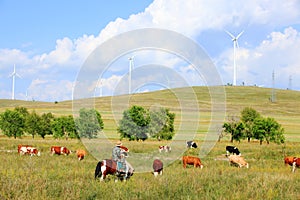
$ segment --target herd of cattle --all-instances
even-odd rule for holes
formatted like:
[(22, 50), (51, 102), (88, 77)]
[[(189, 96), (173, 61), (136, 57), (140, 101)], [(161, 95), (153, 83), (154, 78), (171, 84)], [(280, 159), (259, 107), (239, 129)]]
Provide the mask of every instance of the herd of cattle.
[[(36, 148), (31, 145), (20, 145), (22, 144), (18, 145), (18, 154), (23, 155), (27, 155), (25, 154), (32, 156), (40, 156), (40, 151)], [(60, 146), (51, 146), (50, 151), (51, 155), (57, 154), (58, 155), (68, 155), (72, 152), (66, 147)], [(76, 151), (76, 154), (79, 161), (84, 159), (84, 158), (86, 155), (86, 151), (81, 149), (80, 149)]]
[[(230, 164), (230, 165), (234, 165), (240, 168), (243, 167), (249, 168), (249, 163), (246, 162), (242, 156), (238, 148), (234, 146), (226, 146), (226, 156)], [(192, 165), (196, 168), (198, 167), (202, 169), (204, 165), (202, 163), (199, 157), (191, 156), (183, 156), (182, 159), (183, 168), (187, 168), (187, 165)], [(34, 147), (30, 145), (18, 145), (18, 153), (21, 155), (40, 156), (40, 152)], [(295, 172), (296, 168), (300, 168), (300, 158), (294, 157), (284, 157), (284, 164), (292, 166), (292, 172)], [(51, 155), (57, 154), (58, 155), (68, 155), (72, 153), (68, 148), (61, 146), (51, 146), (50, 151)], [(153, 168), (153, 172), (154, 176), (162, 175), (163, 171), (163, 163), (160, 159), (155, 159), (152, 166)], [(78, 160), (83, 160), (86, 155), (86, 151), (79, 148), (76, 153)], [(165, 153), (171, 152), (171, 146), (159, 146), (159, 153), (167, 152)], [(197, 148), (197, 144), (193, 141), (187, 141), (186, 144), (187, 148)], [(128, 152), (128, 147), (127, 150)]]

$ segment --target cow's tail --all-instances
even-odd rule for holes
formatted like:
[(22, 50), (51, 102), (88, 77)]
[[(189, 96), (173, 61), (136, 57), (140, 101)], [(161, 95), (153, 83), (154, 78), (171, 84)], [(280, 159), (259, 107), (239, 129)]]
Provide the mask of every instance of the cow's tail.
[(101, 169), (102, 163), (102, 161), (99, 161), (96, 167), (95, 172), (95, 179), (96, 179), (102, 175)]

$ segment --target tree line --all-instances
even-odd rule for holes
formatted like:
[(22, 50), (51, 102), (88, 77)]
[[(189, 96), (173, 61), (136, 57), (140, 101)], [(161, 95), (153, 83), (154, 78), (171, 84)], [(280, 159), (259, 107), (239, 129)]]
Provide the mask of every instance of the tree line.
[[(46, 135), (51, 135), (55, 138), (90, 138), (96, 138), (98, 133), (103, 130), (104, 124), (100, 112), (95, 109), (88, 109), (82, 108), (79, 112), (79, 116), (74, 119), (73, 115), (55, 117), (52, 113), (44, 113), (40, 115), (34, 111), (30, 112), (24, 107), (17, 107), (12, 110), (7, 109), (6, 111), (0, 114), (0, 128), (3, 134), (7, 136), (16, 138), (28, 134), (34, 138), (38, 136), (45, 138)], [(169, 140), (174, 136), (174, 123), (175, 115), (174, 113), (170, 113), (168, 109), (162, 108), (154, 110), (149, 110), (136, 105), (123, 112), (123, 117), (120, 121), (117, 130), (121, 138), (127, 138), (130, 140), (145, 140), (150, 137), (153, 138)]]
[[(262, 144), (265, 140), (268, 145), (271, 141), (275, 143), (280, 144), (285, 142), (284, 130), (278, 122), (274, 118), (266, 117), (261, 116), (255, 109), (249, 107), (245, 107), (241, 112), (239, 117), (233, 116), (228, 116), (228, 121), (223, 124), (223, 129), (225, 133), (231, 135), (230, 141), (233, 142), (234, 140), (239, 142), (245, 139), (249, 142), (253, 139), (258, 140)], [(220, 135), (220, 140), (224, 135), (222, 132)]]

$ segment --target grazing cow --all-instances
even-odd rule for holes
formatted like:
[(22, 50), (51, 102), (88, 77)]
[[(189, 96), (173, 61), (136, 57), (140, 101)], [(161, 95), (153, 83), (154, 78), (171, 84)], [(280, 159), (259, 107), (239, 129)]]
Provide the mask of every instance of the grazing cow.
[(232, 166), (232, 164), (238, 166), (240, 168), (244, 166), (244, 167), (249, 168), (249, 164), (245, 161), (243, 157), (236, 155), (231, 155), (227, 158), (229, 158), (229, 162)]
[(237, 155), (241, 156), (241, 154), (238, 148), (234, 146), (226, 146), (226, 156), (229, 156), (231, 152), (234, 156), (234, 154)]
[(154, 174), (155, 178), (158, 174), (161, 175), (162, 175), (163, 171), (163, 162), (161, 160), (157, 159), (156, 158), (153, 162), (153, 166)]
[(22, 153), (21, 152), (21, 148), (24, 147), (32, 147), (32, 145), (23, 145), (19, 144), (18, 147), (18, 154)]
[(70, 154), (70, 150), (68, 148), (59, 146), (51, 146), (51, 149), (50, 150), (52, 155), (56, 154), (59, 155), (68, 155)]
[(285, 157), (284, 158), (284, 164), (287, 165), (293, 166), (293, 163), (296, 158), (296, 157), (291, 156), (287, 156)]
[(169, 146), (159, 146), (159, 152), (161, 153), (163, 151), (167, 152), (171, 152), (171, 147)]
[(79, 149), (79, 150), (76, 151), (76, 155), (77, 155), (79, 161), (84, 159), (85, 155), (86, 155), (86, 151), (84, 150)]
[(23, 155), (27, 154), (31, 156), (35, 155), (40, 156), (40, 153), (36, 148), (29, 145), (18, 145), (18, 153), (21, 155)]
[(294, 160), (292, 166), (292, 172), (295, 172), (297, 166), (298, 169), (300, 166), (300, 158), (294, 158)]
[(188, 148), (197, 148), (197, 144), (193, 141), (187, 141), (186, 144)]
[(200, 159), (199, 157), (187, 156), (183, 156), (182, 159), (183, 163), (183, 167), (186, 168), (187, 163), (189, 165), (193, 165), (195, 168), (200, 167), (201, 169), (203, 168), (203, 164), (202, 164)]
[(116, 177), (115, 181), (119, 180), (118, 179), (126, 181), (127, 180), (132, 176), (134, 172), (134, 168), (126, 161), (126, 168), (125, 173), (116, 173), (117, 171), (117, 163), (111, 159), (104, 159), (106, 160), (99, 161), (97, 164), (95, 171), (95, 179), (99, 178), (100, 176), (100, 181), (103, 181), (106, 177), (108, 175), (115, 175)]

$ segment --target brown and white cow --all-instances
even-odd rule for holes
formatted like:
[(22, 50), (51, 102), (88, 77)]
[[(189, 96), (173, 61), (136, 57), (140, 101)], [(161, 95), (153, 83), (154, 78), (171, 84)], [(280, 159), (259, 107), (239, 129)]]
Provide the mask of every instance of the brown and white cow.
[(202, 169), (203, 168), (203, 164), (202, 164), (200, 159), (199, 157), (187, 156), (183, 156), (182, 159), (183, 163), (183, 167), (186, 168), (187, 163), (189, 165), (193, 165), (195, 168), (198, 167)]
[(76, 155), (77, 155), (79, 161), (84, 159), (85, 155), (86, 155), (86, 151), (84, 150), (80, 149), (76, 151)]
[(18, 152), (20, 155), (24, 155), (27, 154), (31, 156), (38, 155), (36, 156), (40, 156), (40, 152), (36, 149), (38, 148), (33, 147), (30, 145), (18, 145)]
[(232, 164), (237, 165), (239, 168), (244, 167), (249, 168), (249, 164), (244, 160), (244, 158), (238, 155), (229, 155), (229, 163)]
[(293, 163), (296, 158), (297, 157), (291, 156), (287, 156), (285, 157), (284, 158), (284, 164), (287, 165), (293, 166)]
[(51, 146), (51, 149), (50, 150), (52, 155), (56, 154), (59, 155), (68, 155), (70, 154), (70, 150), (68, 148), (60, 146)]
[(162, 153), (163, 151), (167, 152), (171, 152), (171, 147), (169, 146), (159, 146), (159, 152)]
[(153, 173), (155, 177), (159, 174), (160, 175), (164, 174), (163, 173), (163, 162), (161, 160), (157, 159), (156, 158), (153, 162), (153, 167), (154, 173)]

